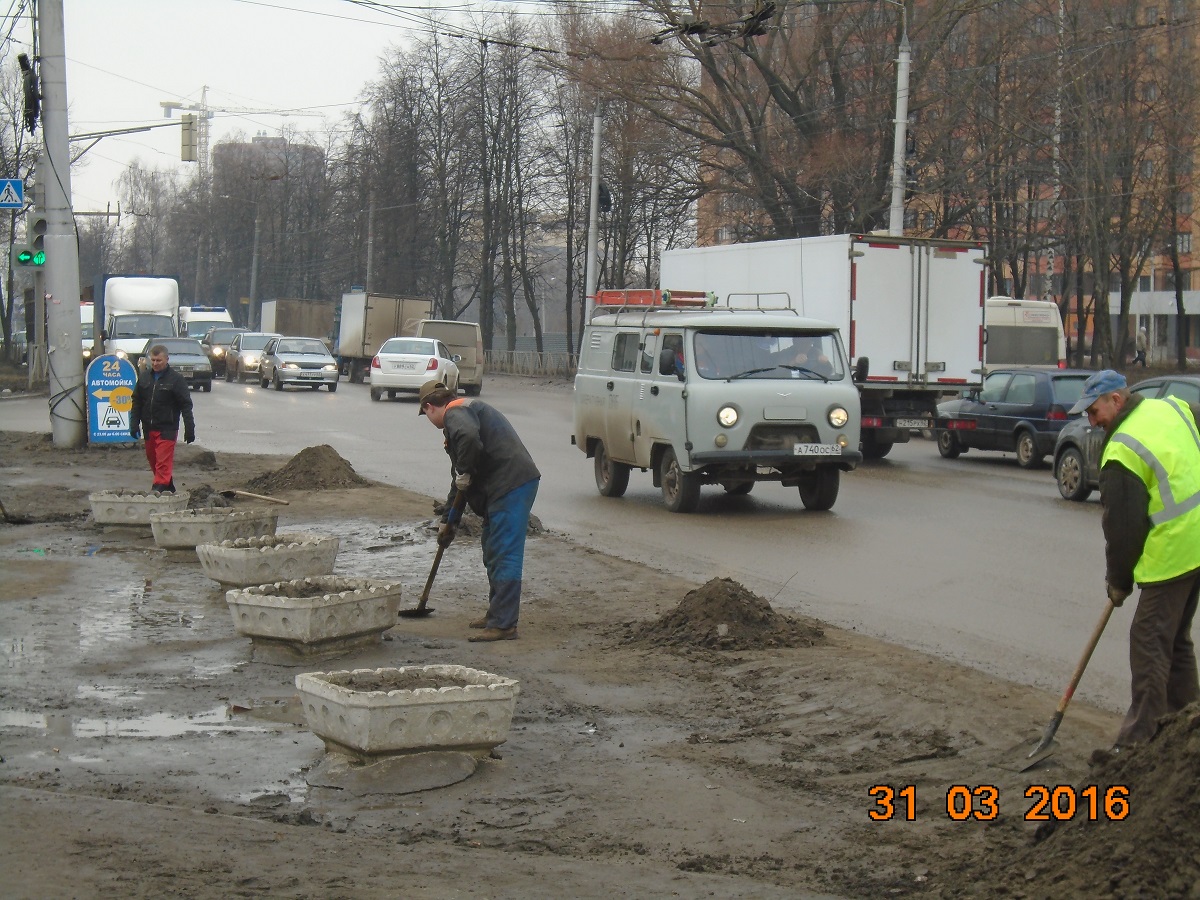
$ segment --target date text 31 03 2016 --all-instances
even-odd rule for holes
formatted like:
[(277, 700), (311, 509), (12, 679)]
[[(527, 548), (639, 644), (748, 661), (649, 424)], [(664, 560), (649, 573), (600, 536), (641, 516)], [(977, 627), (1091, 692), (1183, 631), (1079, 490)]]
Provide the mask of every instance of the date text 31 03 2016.
[[(1123, 821), (1130, 813), (1130, 790), (1124, 785), (1074, 787), (1070, 785), (1029, 785), (1022, 795), (1027, 802), (1022, 817), (1027, 822), (1068, 821), (1078, 816), (1093, 820)], [(951, 821), (992, 821), (1001, 814), (1001, 790), (993, 785), (970, 786), (954, 784), (944, 794), (942, 811)], [(914, 821), (922, 810), (918, 808), (917, 794), (915, 785), (874, 785), (867, 790), (874, 802), (867, 815), (874, 822), (901, 821)]]

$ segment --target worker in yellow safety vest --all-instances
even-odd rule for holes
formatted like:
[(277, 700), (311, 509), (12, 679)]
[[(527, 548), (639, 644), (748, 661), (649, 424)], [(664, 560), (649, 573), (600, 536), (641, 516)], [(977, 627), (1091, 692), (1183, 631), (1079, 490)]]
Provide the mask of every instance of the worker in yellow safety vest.
[(1200, 405), (1185, 403), (1177, 398), (1150, 399), (1129, 391), (1124, 377), (1111, 369), (1091, 375), (1071, 413), (1086, 412), (1091, 425), (1105, 428), (1100, 477), (1108, 597), (1114, 606), (1121, 606), (1136, 582), (1142, 589), (1130, 628), (1131, 704), (1112, 749), (1093, 754), (1093, 762), (1101, 762), (1129, 746), (1155, 736), (1159, 718), (1200, 699), (1200, 684), (1191, 630), (1200, 591)]

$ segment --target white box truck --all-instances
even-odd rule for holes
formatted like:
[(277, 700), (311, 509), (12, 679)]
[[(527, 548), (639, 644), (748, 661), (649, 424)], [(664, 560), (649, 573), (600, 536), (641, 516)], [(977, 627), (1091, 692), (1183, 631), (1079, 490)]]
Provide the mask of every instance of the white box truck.
[(984, 244), (868, 234), (848, 234), (666, 251), (661, 256), (660, 282), (663, 288), (714, 292), (718, 305), (766, 309), (793, 308), (801, 315), (834, 323), (845, 337), (861, 397), (863, 457), (883, 458), (896, 442), (908, 442), (911, 430), (936, 428), (936, 405), (946, 394), (979, 386), (982, 371), (983, 303), (985, 293)]
[(177, 327), (179, 307), (179, 288), (175, 278), (159, 276), (109, 275), (100, 277), (101, 289), (98, 294), (101, 298), (105, 319), (105, 352), (123, 357), (136, 364), (149, 340), (177, 336)]
[(331, 342), (335, 334), (335, 323), (336, 305), (335, 301), (304, 298), (277, 298), (263, 301), (261, 305), (259, 332), (277, 333), (287, 336), (312, 337)]
[(415, 336), (419, 321), (431, 317), (433, 301), (423, 298), (405, 297), (356, 291), (344, 294), (341, 301), (336, 354), (341, 369), (352, 383), (361, 383), (369, 371), (372, 358), (386, 339), (399, 336)]

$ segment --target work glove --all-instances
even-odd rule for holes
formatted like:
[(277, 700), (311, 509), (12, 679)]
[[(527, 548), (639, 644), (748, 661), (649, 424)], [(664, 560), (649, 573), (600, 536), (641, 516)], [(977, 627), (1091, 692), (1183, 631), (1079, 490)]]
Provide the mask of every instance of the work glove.
[(1107, 584), (1107, 594), (1108, 598), (1114, 607), (1120, 607), (1131, 592), (1117, 587), (1111, 584)]
[(463, 491), (467, 491), (471, 484), (471, 475), (468, 473), (464, 473), (457, 476), (454, 481), (454, 484), (457, 490)]
[(130, 431), (131, 437), (135, 440), (140, 439), (140, 426), (136, 424), (132, 424)]
[(446, 522), (439, 524), (437, 539), (437, 543), (439, 547), (444, 548), (448, 547), (454, 539), (456, 534), (456, 525)]
[(195, 435), (194, 431), (187, 430), (184, 434), (184, 444), (191, 444), (195, 442)]

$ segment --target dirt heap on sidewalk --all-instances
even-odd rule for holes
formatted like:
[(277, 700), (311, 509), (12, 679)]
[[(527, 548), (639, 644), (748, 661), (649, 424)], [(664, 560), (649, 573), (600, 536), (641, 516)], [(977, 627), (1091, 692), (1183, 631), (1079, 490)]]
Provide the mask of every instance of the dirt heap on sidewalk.
[[(1136, 746), (1091, 771), (1086, 781), (1074, 787), (1077, 811), (1071, 820), (1040, 827), (1034, 844), (1013, 852), (995, 851), (982, 857), (974, 857), (963, 868), (972, 875), (954, 877), (955, 891), (943, 890), (942, 896), (962, 896), (964, 885), (974, 885), (964, 893), (973, 896), (1042, 897), (1129, 897), (1196, 898), (1200, 893), (1200, 703), (1194, 703), (1181, 712), (1164, 719), (1159, 733), (1148, 743)], [(1128, 799), (1128, 815), (1118, 819), (1123, 807), (1112, 804), (1106, 809), (1105, 796), (1110, 790)], [(1098, 787), (1094, 814), (1081, 792), (1093, 785)]]
[(651, 622), (634, 624), (624, 641), (627, 645), (647, 647), (698, 647), (723, 650), (744, 650), (780, 647), (805, 647), (824, 642), (824, 632), (815, 622), (785, 616), (774, 611), (769, 602), (729, 578), (716, 578), (687, 594), (675, 608)]
[(248, 489), (254, 492), (268, 494), (288, 489), (316, 490), (365, 486), (371, 482), (357, 474), (351, 464), (347, 461), (330, 445), (325, 444), (303, 449), (281, 468), (273, 472), (264, 473), (248, 482)]

